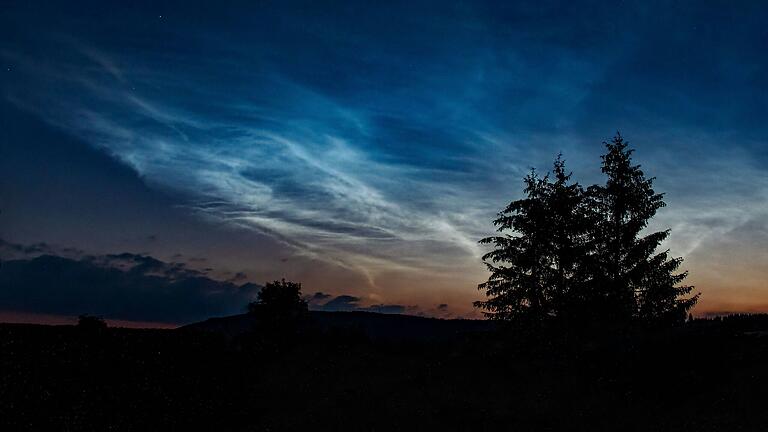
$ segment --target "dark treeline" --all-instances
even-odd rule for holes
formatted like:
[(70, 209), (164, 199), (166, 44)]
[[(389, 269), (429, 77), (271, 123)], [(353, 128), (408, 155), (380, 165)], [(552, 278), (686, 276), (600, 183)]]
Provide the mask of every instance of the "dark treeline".
[(696, 327), (704, 327), (715, 328), (729, 331), (746, 332), (751, 332), (768, 333), (768, 314), (762, 313), (753, 314), (751, 313), (736, 313), (734, 314), (729, 314), (697, 318), (689, 317), (689, 326)]
[(481, 243), (493, 245), (494, 249), (483, 257), (491, 273), (488, 281), (479, 285), (489, 298), (475, 303), (491, 319), (509, 321), (527, 326), (558, 326), (562, 328), (616, 328), (633, 324), (665, 326), (684, 322), (689, 309), (697, 302), (698, 294), (690, 296), (693, 286), (680, 285), (688, 273), (676, 273), (683, 258), (670, 258), (668, 250), (658, 251), (658, 247), (669, 235), (670, 230), (642, 233), (657, 210), (664, 206), (663, 195), (654, 191), (653, 182), (632, 160), (633, 151), (618, 133), (612, 141), (605, 143), (606, 152), (602, 157), (602, 171), (606, 179), (604, 184), (585, 187), (573, 181), (561, 156), (556, 159), (551, 173), (540, 176), (534, 169), (524, 180), (524, 197), (509, 204), (494, 222), (501, 234), (483, 239)]

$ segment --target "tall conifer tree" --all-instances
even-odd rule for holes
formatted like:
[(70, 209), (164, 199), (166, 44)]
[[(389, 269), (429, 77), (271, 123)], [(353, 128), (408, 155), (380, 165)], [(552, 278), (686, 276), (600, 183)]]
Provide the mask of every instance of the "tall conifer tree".
[(512, 202), (493, 222), (504, 235), (483, 239), (480, 243), (493, 244), (495, 249), (483, 257), (491, 273), (489, 280), (479, 285), (479, 289), (484, 289), (489, 300), (481, 302), (476, 302), (476, 306), (486, 309), (486, 315), (494, 319), (517, 320), (540, 323), (547, 320), (573, 315), (581, 302), (577, 300), (583, 297), (580, 291), (584, 285), (583, 257), (587, 254), (587, 239), (588, 227), (583, 188), (577, 183), (570, 183), (571, 174), (566, 171), (564, 162), (560, 155), (554, 163), (551, 179), (548, 174), (541, 179), (533, 172), (524, 179), (526, 198)]
[(552, 270), (551, 274), (552, 278), (548, 283), (554, 315), (562, 321), (571, 321), (584, 313), (585, 290), (588, 276), (585, 259), (590, 253), (591, 243), (588, 236), (593, 222), (584, 191), (579, 183), (571, 181), (572, 173), (567, 172), (562, 155), (558, 155), (552, 170), (553, 180), (547, 184), (548, 190), (545, 198), (548, 210), (546, 217), (549, 229), (548, 242)]
[(628, 322), (636, 319), (654, 321), (661, 319), (684, 321), (687, 310), (695, 304), (697, 297), (680, 298), (690, 293), (693, 287), (676, 285), (686, 277), (687, 273), (674, 274), (683, 259), (669, 259), (669, 251), (656, 252), (657, 248), (669, 236), (669, 230), (655, 232), (642, 236), (642, 232), (659, 209), (665, 206), (662, 195), (653, 190), (653, 178), (647, 178), (639, 166), (632, 163), (633, 151), (618, 133), (611, 142), (605, 143), (606, 152), (602, 157), (602, 171), (607, 177), (605, 185), (590, 187), (588, 191), (594, 209), (599, 217), (592, 234), (595, 250), (592, 271), (593, 296), (594, 303), (604, 317), (613, 322)]
[[(488, 300), (475, 302), (475, 306), (485, 310), (484, 314), (490, 319), (514, 321), (541, 322), (548, 313), (546, 297), (546, 286), (549, 279), (548, 232), (546, 195), (548, 191), (548, 176), (541, 178), (533, 170), (524, 178), (526, 196), (509, 204), (493, 222), (502, 235), (488, 237), (480, 240), (480, 244), (493, 244), (496, 249), (484, 255), (483, 259), (491, 273), (488, 281), (480, 284), (477, 289), (485, 290)], [(512, 231), (514, 236), (505, 232)]]

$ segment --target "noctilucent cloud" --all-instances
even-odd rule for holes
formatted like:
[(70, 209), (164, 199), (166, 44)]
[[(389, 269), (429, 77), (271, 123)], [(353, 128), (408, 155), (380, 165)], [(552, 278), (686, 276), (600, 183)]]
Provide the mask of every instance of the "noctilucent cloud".
[[(545, 171), (560, 151), (582, 185), (600, 181), (601, 142), (620, 130), (636, 150), (636, 158), (669, 204), (656, 217), (653, 228), (672, 228), (667, 247), (684, 258), (692, 282), (702, 294), (696, 313), (768, 310), (768, 120), (768, 6), (761, 2), (413, 2), (372, 4), (368, 2), (130, 2), (6, 3), (0, 16), (2, 140), (0, 234), (8, 246), (43, 243), (70, 259), (129, 252), (182, 264), (216, 280), (259, 283), (281, 277), (302, 281), (305, 292), (334, 303), (445, 317), (478, 317), (470, 303), (481, 296), (475, 286), (487, 277), (477, 240), (493, 232), (494, 214), (522, 193), (521, 177), (532, 167)], [(41, 310), (28, 303), (21, 312), (65, 313), (53, 304)], [(120, 316), (119, 307), (112, 318), (163, 321), (163, 316)]]

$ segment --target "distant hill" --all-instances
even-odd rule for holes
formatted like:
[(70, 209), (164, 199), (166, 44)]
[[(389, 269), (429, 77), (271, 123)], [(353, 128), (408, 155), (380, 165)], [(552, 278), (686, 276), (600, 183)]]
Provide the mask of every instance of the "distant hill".
[[(323, 332), (338, 330), (359, 332), (371, 339), (400, 341), (415, 340), (450, 340), (462, 337), (469, 334), (489, 331), (495, 328), (496, 324), (490, 321), (476, 320), (450, 319), (452, 320), (392, 314), (382, 314), (373, 312), (353, 311), (338, 312), (310, 311), (310, 325)], [(183, 326), (180, 330), (204, 331), (219, 333), (231, 337), (253, 330), (258, 326), (257, 318), (250, 314), (241, 314), (232, 316), (208, 319), (204, 321)]]

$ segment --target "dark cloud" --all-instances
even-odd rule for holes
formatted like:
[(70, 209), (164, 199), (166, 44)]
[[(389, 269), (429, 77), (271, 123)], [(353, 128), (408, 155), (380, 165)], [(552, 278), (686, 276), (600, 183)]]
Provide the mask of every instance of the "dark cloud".
[(83, 256), (87, 254), (81, 249), (76, 248), (72, 247), (63, 247), (65, 248), (61, 248), (60, 252), (64, 254), (66, 256)]
[(161, 276), (172, 279), (195, 277), (203, 276), (205, 274), (199, 270), (188, 269), (184, 263), (174, 262), (167, 263), (150, 256), (142, 254), (124, 253), (119, 254), (111, 254), (100, 256), (87, 256), (82, 259), (102, 266), (120, 269), (132, 274)]
[(318, 292), (309, 297), (310, 307), (315, 310), (319, 310), (331, 312), (346, 311), (362, 311), (386, 314), (401, 314), (406, 312), (410, 307), (394, 304), (380, 304), (365, 306), (360, 305), (361, 298), (349, 295), (341, 295), (334, 297), (326, 293)]
[(3, 256), (28, 256), (48, 253), (52, 253), (54, 249), (48, 244), (44, 242), (40, 242), (28, 245), (24, 245), (6, 241), (0, 238), (0, 251), (2, 251)]
[(358, 302), (362, 299), (349, 295), (340, 295), (336, 297), (325, 303), (320, 308), (325, 311), (350, 311), (358, 309)]
[(441, 311), (444, 311), (448, 309), (448, 305), (444, 303), (437, 305), (437, 309)]
[(126, 253), (114, 255), (93, 256), (78, 260), (50, 255), (43, 255), (30, 259), (18, 259), (3, 262), (0, 268), (0, 305), (7, 310), (38, 313), (72, 315), (90, 313), (116, 319), (185, 323), (210, 317), (239, 313), (255, 296), (261, 287), (254, 284), (237, 285), (231, 282), (224, 282), (211, 279), (178, 263), (166, 263), (149, 256)]
[(232, 277), (228, 279), (228, 282), (241, 282), (247, 279), (247, 274), (243, 272), (236, 272)]
[(402, 305), (390, 304), (380, 304), (378, 305), (373, 305), (363, 308), (357, 309), (366, 311), (387, 314), (401, 314), (406, 311), (406, 307)]

